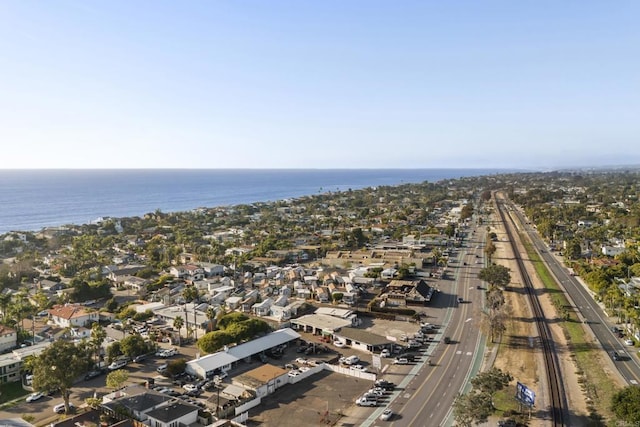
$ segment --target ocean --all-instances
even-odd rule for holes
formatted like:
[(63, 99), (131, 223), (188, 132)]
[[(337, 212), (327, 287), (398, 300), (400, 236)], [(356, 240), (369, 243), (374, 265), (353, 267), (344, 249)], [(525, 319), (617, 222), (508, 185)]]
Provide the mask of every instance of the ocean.
[(271, 201), (329, 192), (405, 183), (436, 182), (446, 179), (497, 174), (513, 171), (493, 169), (303, 169), (269, 169), (177, 170), (169, 169), (121, 170), (110, 169), (106, 170), (0, 170), (0, 234), (12, 231), (38, 231), (45, 227), (89, 223), (101, 217), (121, 217), (140, 216), (159, 209), (163, 212), (186, 211), (202, 207), (211, 207)]

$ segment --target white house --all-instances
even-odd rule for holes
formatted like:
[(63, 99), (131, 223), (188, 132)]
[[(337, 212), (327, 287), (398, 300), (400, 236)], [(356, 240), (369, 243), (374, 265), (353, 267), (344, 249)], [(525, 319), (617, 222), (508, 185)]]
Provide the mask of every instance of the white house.
[(63, 328), (77, 326), (83, 326), (90, 327), (92, 323), (99, 321), (99, 313), (96, 311), (87, 311), (82, 305), (68, 304), (70, 305), (56, 306), (49, 310), (50, 319), (57, 325)]
[(273, 302), (270, 298), (266, 298), (266, 299), (259, 303), (254, 304), (251, 309), (254, 314), (258, 316), (268, 316)]
[(0, 354), (6, 350), (12, 349), (17, 346), (17, 331), (4, 325), (0, 325)]
[(146, 413), (147, 417), (147, 424), (151, 427), (165, 427), (188, 426), (196, 423), (199, 407), (179, 400), (175, 400), (165, 405), (161, 406)]

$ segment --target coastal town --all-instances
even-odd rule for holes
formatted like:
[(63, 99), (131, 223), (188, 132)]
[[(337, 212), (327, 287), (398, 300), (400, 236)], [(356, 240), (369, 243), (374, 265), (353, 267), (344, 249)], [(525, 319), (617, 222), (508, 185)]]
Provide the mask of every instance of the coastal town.
[[(635, 347), (640, 341), (640, 255), (637, 232), (640, 215), (636, 172), (510, 174), (326, 193), (276, 202), (196, 209), (188, 212), (164, 213), (159, 210), (134, 218), (102, 218), (90, 224), (49, 227), (36, 232), (13, 231), (0, 236), (0, 310), (2, 314), (0, 378), (12, 391), (3, 391), (3, 414), (13, 413), (25, 425), (138, 425), (159, 426), (287, 425), (287, 411), (314, 419), (307, 424), (353, 425), (412, 424), (392, 403), (401, 397), (400, 391), (420, 369), (429, 369), (443, 347), (456, 341), (446, 327), (451, 311), (467, 306), (478, 320), (468, 323), (476, 337), (486, 333), (481, 320), (486, 290), (481, 279), (493, 270), (492, 256), (505, 241), (498, 228), (492, 193), (503, 190), (545, 241), (545, 250), (562, 260), (567, 271), (581, 278), (615, 324), (616, 333), (630, 361), (638, 362)], [(54, 353), (84, 355), (82, 362), (70, 362), (66, 375), (58, 377), (56, 364), (43, 365), (38, 359), (49, 360)], [(613, 419), (615, 411), (602, 401), (590, 409), (604, 419)], [(456, 285), (464, 274), (478, 281), (469, 292)], [(586, 387), (586, 398), (593, 402), (598, 385)], [(311, 384), (325, 393), (309, 397)]]

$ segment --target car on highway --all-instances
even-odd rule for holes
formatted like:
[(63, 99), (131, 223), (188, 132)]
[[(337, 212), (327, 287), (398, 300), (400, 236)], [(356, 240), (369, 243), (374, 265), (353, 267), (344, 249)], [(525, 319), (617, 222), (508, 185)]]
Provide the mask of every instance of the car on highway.
[(446, 344), (450, 344), (451, 342), (451, 340), (449, 336), (445, 336), (444, 339), (444, 343)]
[(42, 392), (36, 392), (32, 393), (26, 398), (26, 402), (33, 402), (38, 400), (44, 396)]
[(610, 354), (613, 360), (616, 361), (620, 361), (621, 359), (620, 354), (616, 351), (611, 351)]
[(458, 297), (457, 299), (458, 303), (463, 303), (464, 301), (465, 300), (461, 297)]
[(383, 412), (380, 416), (379, 419), (382, 421), (388, 421), (392, 418), (394, 413), (393, 412), (392, 410), (387, 408)]

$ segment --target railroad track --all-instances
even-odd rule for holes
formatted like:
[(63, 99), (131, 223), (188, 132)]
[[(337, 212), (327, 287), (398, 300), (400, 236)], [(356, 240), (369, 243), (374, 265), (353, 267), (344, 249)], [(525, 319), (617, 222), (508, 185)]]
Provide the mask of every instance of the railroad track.
[(543, 351), (543, 355), (546, 367), (548, 389), (550, 398), (552, 425), (556, 427), (568, 425), (565, 422), (565, 396), (561, 378), (561, 372), (559, 366), (559, 362), (555, 351), (553, 339), (547, 323), (538, 297), (534, 291), (533, 283), (525, 268), (524, 262), (516, 245), (514, 229), (517, 229), (516, 223), (508, 210), (506, 215), (505, 212), (506, 208), (503, 201), (494, 196), (494, 201), (503, 223), (516, 261), (522, 277), (523, 283), (530, 300)]

